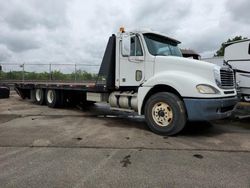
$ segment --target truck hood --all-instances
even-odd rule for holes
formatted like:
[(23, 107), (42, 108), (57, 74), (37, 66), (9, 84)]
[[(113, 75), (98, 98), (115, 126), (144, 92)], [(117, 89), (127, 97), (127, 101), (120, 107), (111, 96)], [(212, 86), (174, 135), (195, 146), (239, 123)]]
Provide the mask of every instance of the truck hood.
[[(218, 74), (220, 67), (211, 63), (190, 59), (178, 57), (170, 56), (156, 56), (154, 64), (154, 75), (144, 82), (143, 86), (150, 88), (160, 84), (161, 85), (166, 85), (171, 87), (175, 89), (182, 97), (203, 98), (213, 98), (233, 96), (235, 95), (235, 92), (230, 95), (225, 94), (221, 88), (219, 88), (216, 82), (216, 78)], [(201, 84), (212, 86), (221, 92), (213, 94), (202, 94), (198, 92), (196, 87)]]
[(172, 56), (156, 56), (155, 62), (156, 60), (156, 66), (158, 62), (159, 63), (161, 64), (164, 63), (170, 66), (183, 67), (187, 68), (188, 67), (192, 68), (205, 69), (213, 69), (215, 65), (211, 63), (199, 60), (192, 59), (180, 57)]
[(214, 80), (214, 75), (213, 70), (216, 65), (206, 62), (198, 60), (190, 59), (181, 57), (171, 56), (156, 56), (155, 61), (155, 67), (154, 74), (156, 74), (167, 71), (175, 71), (179, 72), (192, 74), (196, 75), (200, 75), (202, 77)]

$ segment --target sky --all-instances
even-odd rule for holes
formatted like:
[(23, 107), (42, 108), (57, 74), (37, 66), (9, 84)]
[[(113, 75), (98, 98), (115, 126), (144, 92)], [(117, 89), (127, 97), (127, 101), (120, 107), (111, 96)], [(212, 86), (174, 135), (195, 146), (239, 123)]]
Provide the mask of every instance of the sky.
[(128, 29), (149, 28), (181, 41), (180, 48), (185, 48), (192, 49), (201, 54), (202, 57), (212, 57), (215, 52), (219, 49), (221, 43), (237, 35), (241, 35), (250, 38), (250, 0), (195, 0), (142, 0), (138, 1), (128, 0), (124, 1), (120, 0), (25, 0), (0, 0), (0, 63), (53, 63), (100, 64), (106, 45), (109, 35), (117, 33), (121, 25)]

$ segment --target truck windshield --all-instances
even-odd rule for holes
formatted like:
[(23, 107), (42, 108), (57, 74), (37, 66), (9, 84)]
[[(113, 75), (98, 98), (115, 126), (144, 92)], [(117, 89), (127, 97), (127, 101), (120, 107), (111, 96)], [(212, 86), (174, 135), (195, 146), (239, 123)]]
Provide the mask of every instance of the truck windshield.
[(150, 33), (145, 33), (144, 36), (150, 55), (151, 54), (155, 56), (177, 56), (182, 57), (182, 54), (179, 48), (178, 47), (176, 42), (169, 39), (165, 37), (158, 35)]

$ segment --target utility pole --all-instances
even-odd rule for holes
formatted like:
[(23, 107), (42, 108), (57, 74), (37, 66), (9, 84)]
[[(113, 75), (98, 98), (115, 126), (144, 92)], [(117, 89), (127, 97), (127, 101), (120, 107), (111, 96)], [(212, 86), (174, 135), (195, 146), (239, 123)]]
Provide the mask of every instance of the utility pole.
[(51, 78), (49, 78), (51, 82), (52, 78), (52, 74), (51, 67), (51, 62), (49, 65), (49, 76)]
[(24, 63), (21, 65), (20, 66), (22, 69), (22, 82), (24, 83), (25, 76), (24, 75)]
[(0, 81), (2, 78), (2, 65), (0, 65)]
[(76, 74), (77, 70), (76, 67), (77, 65), (75, 63), (75, 83), (77, 78)]

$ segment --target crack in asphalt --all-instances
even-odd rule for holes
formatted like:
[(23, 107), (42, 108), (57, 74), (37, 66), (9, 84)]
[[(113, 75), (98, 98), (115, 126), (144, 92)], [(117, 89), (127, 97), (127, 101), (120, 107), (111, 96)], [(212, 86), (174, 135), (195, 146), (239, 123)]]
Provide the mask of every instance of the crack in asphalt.
[(53, 114), (55, 115), (51, 114), (53, 115), (49, 114), (51, 115), (47, 114), (0, 114), (0, 116), (7, 116), (5, 117), (10, 116), (16, 116), (18, 118), (29, 117), (33, 116), (37, 116), (41, 117), (39, 116), (45, 117), (43, 116), (54, 117), (78, 117), (93, 116), (91, 115), (83, 115), (85, 114), (77, 115), (66, 115), (68, 114), (63, 115), (59, 115)]
[(71, 115), (60, 115), (54, 114), (56, 115), (42, 114), (0, 114), (0, 118), (2, 116), (8, 117), (9, 116), (17, 116), (14, 118), (13, 119), (29, 117), (35, 117), (33, 116), (40, 117), (59, 117), (57, 118), (64, 117), (91, 117), (108, 118), (129, 118), (133, 117), (134, 118), (142, 118), (142, 116), (136, 115), (124, 115), (122, 114), (118, 115), (114, 114), (87, 114)]
[(76, 148), (83, 149), (92, 149), (117, 150), (155, 150), (176, 151), (207, 151), (216, 152), (235, 153), (250, 153), (250, 150), (245, 150), (221, 149), (216, 149), (198, 148), (162, 148), (156, 147), (158, 148), (154, 148), (146, 147), (148, 148), (142, 147), (126, 147), (128, 148), (122, 147), (112, 147), (94, 146), (61, 146), (57, 145), (45, 146), (36, 146), (22, 145), (18, 146), (8, 145), (2, 145), (0, 148), (45, 148), (58, 149), (62, 148), (67, 149), (78, 149)]

